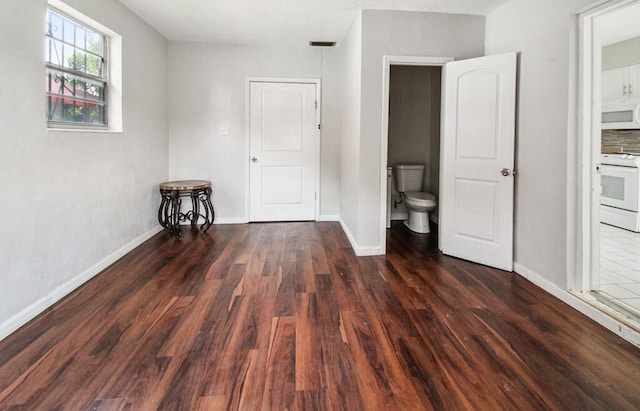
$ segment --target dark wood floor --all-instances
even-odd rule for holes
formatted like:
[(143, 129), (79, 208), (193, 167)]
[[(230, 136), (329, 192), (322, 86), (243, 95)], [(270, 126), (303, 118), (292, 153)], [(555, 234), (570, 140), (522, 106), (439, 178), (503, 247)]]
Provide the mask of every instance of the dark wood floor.
[(527, 410), (640, 409), (640, 351), (519, 276), (440, 255), (434, 235), (415, 235), (399, 225), (388, 231), (388, 255), (376, 257), (355, 257), (338, 223), (275, 223), (242, 225), (215, 225), (205, 234), (186, 233), (180, 241), (164, 232), (156, 235), (61, 302), (0, 343), (0, 409), (75, 410), (196, 410), (240, 409), (249, 410)]

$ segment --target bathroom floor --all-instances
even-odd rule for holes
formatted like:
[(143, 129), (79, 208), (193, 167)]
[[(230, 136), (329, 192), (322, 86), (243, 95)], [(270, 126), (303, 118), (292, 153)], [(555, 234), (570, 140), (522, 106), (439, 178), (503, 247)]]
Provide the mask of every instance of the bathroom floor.
[(609, 304), (631, 316), (640, 319), (640, 233), (636, 233), (605, 224), (600, 224), (600, 289), (597, 294), (604, 298), (604, 302)]

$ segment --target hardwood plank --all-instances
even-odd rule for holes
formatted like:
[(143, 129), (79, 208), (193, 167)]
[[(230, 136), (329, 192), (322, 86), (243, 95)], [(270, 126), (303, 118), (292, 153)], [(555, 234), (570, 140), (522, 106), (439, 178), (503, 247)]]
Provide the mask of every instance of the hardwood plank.
[(229, 401), (228, 397), (224, 395), (219, 395), (215, 396), (208, 396), (200, 397), (197, 405), (196, 410), (201, 411), (220, 410), (227, 409), (227, 405)]
[(320, 336), (318, 330), (315, 325), (318, 321), (318, 312), (316, 295), (313, 293), (301, 293), (297, 295), (297, 300), (295, 338), (295, 385), (296, 391), (300, 391), (321, 390), (324, 386), (324, 362), (321, 348), (318, 344), (318, 340)]
[(205, 233), (186, 229), (180, 241), (165, 232), (156, 235), (12, 335), (0, 342), (0, 409), (90, 409), (153, 410), (159, 409), (298, 410), (482, 410), (486, 409), (551, 410), (577, 409), (640, 410), (640, 349), (634, 347), (519, 276), (442, 255), (437, 249), (437, 229), (428, 235), (416, 235), (397, 223), (388, 232), (387, 256), (356, 257), (338, 223), (215, 224)]
[(318, 274), (330, 274), (329, 261), (325, 249), (322, 245), (322, 231), (316, 226), (311, 234), (305, 237), (309, 253), (312, 261), (313, 269), (313, 273)]
[(397, 408), (386, 386), (387, 383), (377, 371), (380, 365), (376, 359), (378, 354), (370, 331), (367, 325), (366, 317), (361, 313), (345, 311), (341, 313), (342, 324), (344, 328), (345, 342), (350, 348), (349, 353), (352, 360), (359, 391), (366, 409), (393, 409)]
[(254, 304), (249, 322), (256, 328), (255, 349), (249, 350), (246, 361), (247, 369), (242, 380), (237, 382), (235, 391), (238, 395), (233, 397), (239, 402), (231, 405), (231, 409), (244, 409), (249, 410), (260, 409), (267, 376), (266, 372), (268, 365), (272, 331), (271, 327), (276, 304), (276, 299), (282, 280), (282, 272), (278, 271), (275, 275), (261, 278), (259, 289), (264, 291), (255, 296)]
[(344, 330), (341, 313), (332, 284), (330, 275), (316, 275), (317, 300), (321, 303), (317, 305), (318, 312), (316, 325), (319, 338), (315, 343), (321, 346), (324, 365), (324, 370), (326, 390), (325, 390), (327, 409), (336, 410), (360, 410), (364, 409), (363, 399), (358, 389), (356, 378), (356, 373)]
[(262, 405), (263, 409), (282, 410), (291, 409), (295, 398), (295, 318), (291, 317), (279, 317), (273, 319), (271, 344), (269, 348), (268, 365), (266, 372), (266, 380), (263, 394)]
[(130, 410), (132, 405), (127, 399), (119, 398), (103, 400), (98, 400), (92, 403), (89, 408), (96, 411), (121, 411)]

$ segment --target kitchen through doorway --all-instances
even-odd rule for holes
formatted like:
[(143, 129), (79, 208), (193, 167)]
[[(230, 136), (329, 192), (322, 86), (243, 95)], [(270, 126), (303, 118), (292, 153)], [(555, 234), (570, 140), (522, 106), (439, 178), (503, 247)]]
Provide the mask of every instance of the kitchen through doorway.
[[(612, 88), (612, 79), (621, 72), (626, 72), (633, 66), (640, 68), (640, 5), (638, 0), (613, 0), (594, 9), (585, 19), (583, 38), (590, 36), (591, 45), (580, 49), (583, 64), (589, 67), (591, 79), (590, 90), (583, 92), (583, 114), (587, 120), (583, 124), (583, 154), (588, 168), (582, 170), (589, 178), (583, 178), (582, 193), (590, 193), (590, 199), (584, 196), (583, 210), (590, 210), (588, 219), (582, 219), (583, 249), (590, 254), (583, 258), (583, 270), (578, 270), (577, 289), (590, 297), (595, 306), (636, 330), (640, 330), (640, 236), (639, 229), (625, 223), (627, 217), (637, 216), (639, 210), (635, 206), (635, 212), (628, 206), (609, 201), (611, 197), (639, 196), (638, 189), (628, 190), (629, 181), (638, 186), (638, 168), (633, 169), (634, 161), (628, 161), (627, 156), (634, 155), (640, 156), (640, 129), (634, 129), (630, 123), (605, 124), (602, 113), (631, 105), (636, 101), (640, 105), (640, 83), (636, 96), (629, 92), (632, 88), (628, 76), (621, 76), (620, 96), (616, 96), (618, 87)], [(618, 195), (610, 191), (618, 184), (614, 181), (617, 169), (635, 172), (635, 179), (627, 179), (627, 184)]]

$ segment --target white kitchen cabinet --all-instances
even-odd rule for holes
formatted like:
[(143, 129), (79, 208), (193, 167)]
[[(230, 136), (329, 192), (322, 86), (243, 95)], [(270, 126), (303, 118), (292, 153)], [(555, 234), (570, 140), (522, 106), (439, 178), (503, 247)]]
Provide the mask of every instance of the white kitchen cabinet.
[(629, 100), (636, 102), (640, 102), (640, 64), (638, 65), (634, 65), (629, 67)]
[(608, 105), (635, 102), (640, 102), (640, 64), (604, 71), (602, 73), (602, 105)]
[(607, 105), (623, 103), (628, 101), (628, 97), (627, 93), (629, 81), (629, 71), (627, 66), (622, 68), (607, 70), (602, 72), (602, 105), (605, 106)]

